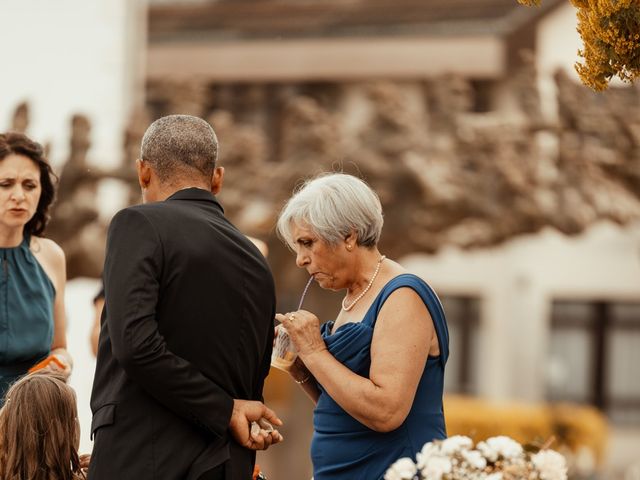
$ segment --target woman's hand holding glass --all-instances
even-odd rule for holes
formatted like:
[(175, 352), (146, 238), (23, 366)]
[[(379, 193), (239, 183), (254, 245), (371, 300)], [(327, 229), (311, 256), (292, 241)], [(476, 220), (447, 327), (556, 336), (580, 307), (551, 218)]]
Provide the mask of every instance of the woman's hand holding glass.
[(320, 334), (320, 323), (318, 318), (313, 314), (305, 310), (297, 310), (299, 311), (282, 314), (276, 314), (276, 320), (280, 321), (282, 325), (286, 330), (298, 354), (302, 361), (310, 355), (327, 350), (325, 343)]

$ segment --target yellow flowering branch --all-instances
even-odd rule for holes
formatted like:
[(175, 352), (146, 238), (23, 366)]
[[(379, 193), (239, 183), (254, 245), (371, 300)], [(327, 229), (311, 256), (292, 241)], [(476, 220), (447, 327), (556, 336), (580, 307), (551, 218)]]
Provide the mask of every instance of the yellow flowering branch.
[[(617, 76), (623, 81), (632, 82), (640, 77), (640, 0), (569, 0), (577, 9), (578, 24), (577, 29), (583, 41), (583, 49), (578, 51), (578, 55), (583, 58), (583, 63), (577, 62), (575, 67), (583, 83), (597, 91), (605, 90), (613, 77)], [(531, 6), (540, 4), (540, 0), (517, 0), (521, 4)]]

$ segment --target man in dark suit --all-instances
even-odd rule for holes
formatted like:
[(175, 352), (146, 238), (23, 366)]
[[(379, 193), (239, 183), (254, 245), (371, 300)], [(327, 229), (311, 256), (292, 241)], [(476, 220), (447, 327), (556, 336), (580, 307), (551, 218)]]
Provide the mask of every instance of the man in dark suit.
[(102, 316), (95, 378), (91, 400), (94, 447), (89, 472), (91, 480), (251, 479), (256, 451), (283, 440), (278, 431), (251, 432), (250, 423), (264, 418), (278, 426), (282, 422), (261, 402), (263, 383), (268, 373), (273, 339), (275, 308), (274, 284), (268, 265), (258, 249), (227, 220), (215, 196), (221, 189), (224, 170), (216, 165), (217, 139), (210, 125), (199, 118), (183, 115), (160, 118), (150, 126), (144, 136), (137, 171), (144, 204), (126, 208), (114, 216), (109, 229), (104, 274), (106, 302)]

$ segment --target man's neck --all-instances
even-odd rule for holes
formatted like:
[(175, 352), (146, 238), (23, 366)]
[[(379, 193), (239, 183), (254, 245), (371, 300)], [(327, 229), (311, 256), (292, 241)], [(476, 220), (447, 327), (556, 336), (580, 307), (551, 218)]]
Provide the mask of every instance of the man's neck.
[(163, 201), (165, 200), (179, 191), (191, 188), (196, 188), (201, 189), (208, 192), (211, 192), (211, 186), (204, 183), (194, 182), (182, 182), (174, 185), (167, 185), (160, 188), (157, 194), (157, 198), (153, 201)]

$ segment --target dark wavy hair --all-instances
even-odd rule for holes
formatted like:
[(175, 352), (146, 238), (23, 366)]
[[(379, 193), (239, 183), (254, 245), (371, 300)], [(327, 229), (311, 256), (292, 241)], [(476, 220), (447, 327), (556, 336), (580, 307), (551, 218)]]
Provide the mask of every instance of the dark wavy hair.
[(31, 159), (39, 168), (40, 172), (41, 194), (35, 214), (25, 225), (24, 231), (30, 235), (39, 235), (43, 233), (50, 218), (48, 214), (49, 209), (55, 198), (55, 184), (58, 179), (52, 170), (47, 160), (44, 156), (44, 152), (43, 147), (23, 134), (15, 132), (0, 134), (0, 162), (11, 154), (22, 155)]

